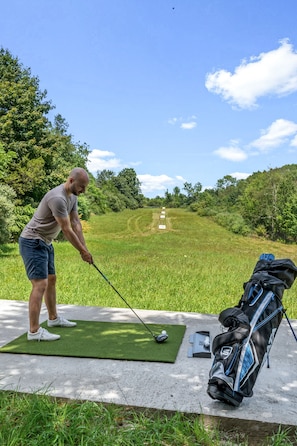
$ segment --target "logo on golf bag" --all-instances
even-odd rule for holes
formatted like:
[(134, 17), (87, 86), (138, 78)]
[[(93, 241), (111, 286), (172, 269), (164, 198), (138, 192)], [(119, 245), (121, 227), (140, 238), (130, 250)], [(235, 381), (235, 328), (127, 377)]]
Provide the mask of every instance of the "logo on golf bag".
[(232, 354), (233, 348), (230, 346), (223, 346), (221, 349), (220, 354), (221, 358), (225, 360)]

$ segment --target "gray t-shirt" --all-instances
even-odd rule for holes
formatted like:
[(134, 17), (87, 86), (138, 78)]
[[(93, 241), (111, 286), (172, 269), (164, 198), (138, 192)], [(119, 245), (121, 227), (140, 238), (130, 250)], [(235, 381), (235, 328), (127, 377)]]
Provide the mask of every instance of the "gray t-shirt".
[(42, 239), (45, 243), (50, 244), (58, 235), (61, 229), (55, 218), (56, 217), (67, 217), (73, 211), (77, 211), (77, 197), (72, 194), (68, 197), (63, 183), (48, 192), (42, 199), (32, 218), (21, 233), (21, 237), (32, 239)]

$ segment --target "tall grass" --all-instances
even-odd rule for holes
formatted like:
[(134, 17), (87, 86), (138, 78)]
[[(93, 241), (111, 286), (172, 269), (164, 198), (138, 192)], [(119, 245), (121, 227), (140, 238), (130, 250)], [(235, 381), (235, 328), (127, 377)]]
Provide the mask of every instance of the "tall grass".
[[(166, 230), (158, 229), (160, 213), (160, 209), (141, 209), (91, 218), (85, 229), (85, 237), (95, 262), (112, 283), (129, 302), (135, 308), (177, 311), (184, 311), (216, 314), (226, 307), (236, 305), (243, 291), (243, 283), (249, 279), (259, 255), (264, 252), (273, 252), (277, 258), (290, 258), (297, 261), (296, 246), (254, 238), (244, 237), (232, 234), (208, 219), (199, 217), (194, 213), (179, 209), (166, 210)], [(92, 266), (82, 262), (78, 253), (68, 242), (55, 242), (58, 302), (69, 304), (121, 307), (125, 305)], [(0, 294), (1, 299), (27, 300), (30, 292), (30, 283), (26, 278), (22, 261), (18, 253), (17, 245), (1, 246), (0, 263), (0, 274), (3, 279)], [(284, 292), (284, 301), (290, 318), (297, 318), (297, 288), (294, 284), (291, 289)]]
[[(219, 445), (217, 431), (208, 432), (199, 418), (178, 413), (169, 415), (156, 411), (137, 412), (128, 408), (124, 409), (120, 407), (112, 405), (107, 406), (93, 402), (84, 402), (55, 400), (44, 395), (24, 395), (20, 398), (15, 394), (3, 392), (0, 396), (0, 417), (1, 424), (0, 439), (1, 445), (6, 446), (56, 445), (61, 446), (128, 446), (143, 445), (158, 446), (163, 445), (188, 446), (200, 444), (202, 439), (205, 446)], [(8, 411), (7, 401), (10, 405)]]
[(144, 409), (136, 409), (87, 401), (62, 400), (39, 394), (29, 395), (0, 391), (0, 446), (38, 446), (42, 445), (61, 446), (208, 446), (293, 446), (297, 439), (295, 431), (279, 429), (270, 436), (263, 435), (256, 438), (249, 438), (248, 433), (240, 429), (240, 425), (230, 431), (225, 431), (212, 427), (208, 427), (204, 417), (191, 414)]

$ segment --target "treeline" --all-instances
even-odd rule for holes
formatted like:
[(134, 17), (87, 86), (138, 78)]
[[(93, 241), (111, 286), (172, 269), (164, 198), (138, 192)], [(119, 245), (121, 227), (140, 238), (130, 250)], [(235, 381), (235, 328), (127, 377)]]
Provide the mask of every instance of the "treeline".
[[(60, 114), (55, 115), (51, 122), (49, 116), (56, 107), (47, 99), (47, 90), (40, 91), (38, 77), (32, 75), (30, 69), (24, 67), (9, 51), (2, 48), (0, 52), (0, 244), (16, 241), (23, 227), (31, 217), (42, 196), (50, 189), (65, 181), (71, 169), (76, 166), (86, 168), (90, 149), (86, 143), (75, 142), (72, 135), (68, 133), (68, 124)], [(140, 208), (144, 206), (167, 207), (186, 207), (201, 216), (205, 216), (213, 219), (233, 232), (244, 235), (253, 234), (287, 242), (297, 242), (297, 164), (255, 173), (245, 180), (237, 180), (229, 175), (218, 181), (215, 188), (204, 190), (201, 183), (185, 183), (182, 190), (176, 186), (171, 194), (167, 190), (164, 197), (146, 198), (141, 191), (141, 184), (134, 169), (127, 168), (116, 174), (109, 170), (98, 171), (96, 176), (90, 174), (90, 183), (86, 194), (79, 197), (79, 211), (82, 218), (87, 220), (92, 213), (97, 214)]]
[(289, 243), (297, 241), (297, 164), (292, 164), (262, 172), (257, 172), (250, 176), (245, 180), (236, 181), (233, 177), (225, 177), (214, 192), (209, 191), (205, 191), (203, 198), (196, 208), (197, 212), (203, 215), (213, 212), (213, 207), (209, 204), (209, 200), (213, 200), (213, 204), (217, 202), (217, 208), (214, 213), (214, 217), (216, 221), (230, 229), (234, 232), (242, 234), (254, 234), (268, 238), (272, 240), (277, 240)]
[[(228, 175), (218, 181), (215, 188), (202, 191), (201, 184), (197, 183), (190, 198), (195, 197), (195, 200), (189, 203), (189, 194), (185, 195), (176, 187), (173, 194), (166, 193), (163, 205), (169, 207), (176, 207), (188, 205), (190, 209), (200, 215), (212, 218), (219, 224), (225, 227), (232, 232), (243, 235), (255, 235), (288, 243), (297, 243), (297, 164), (291, 164), (282, 167), (254, 173), (244, 180), (240, 180)], [(189, 185), (185, 188), (189, 192)]]

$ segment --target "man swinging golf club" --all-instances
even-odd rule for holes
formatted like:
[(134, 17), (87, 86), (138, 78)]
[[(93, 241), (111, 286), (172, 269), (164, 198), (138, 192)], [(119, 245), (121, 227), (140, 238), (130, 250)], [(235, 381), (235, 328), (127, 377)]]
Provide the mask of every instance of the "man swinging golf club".
[(19, 240), (20, 253), (23, 259), (27, 275), (32, 284), (32, 288), (29, 300), (29, 330), (27, 334), (27, 340), (48, 341), (58, 340), (61, 336), (51, 333), (40, 326), (39, 320), (43, 296), (48, 312), (47, 327), (74, 327), (76, 323), (72, 322), (57, 314), (56, 301), (56, 278), (54, 258), (54, 249), (52, 243), (61, 230), (65, 237), (79, 252), (83, 261), (93, 265), (92, 256), (86, 246), (77, 209), (77, 196), (85, 192), (89, 182), (88, 172), (81, 168), (74, 168), (70, 173), (66, 182), (54, 188), (45, 194), (41, 201), (32, 218), (22, 231)]

